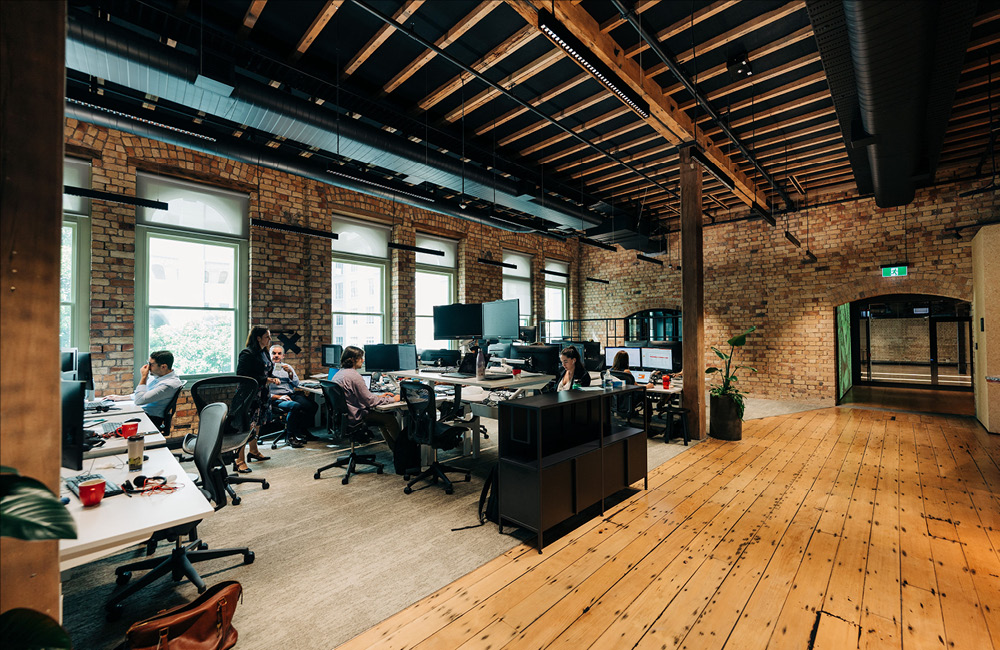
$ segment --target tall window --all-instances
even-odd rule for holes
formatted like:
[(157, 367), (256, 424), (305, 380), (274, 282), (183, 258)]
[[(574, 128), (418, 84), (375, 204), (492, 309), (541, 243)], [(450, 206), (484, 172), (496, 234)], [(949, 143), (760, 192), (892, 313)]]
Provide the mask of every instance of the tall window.
[(388, 254), (389, 229), (377, 225), (341, 219), (333, 219), (333, 229), (338, 235), (338, 239), (332, 242), (333, 258), (332, 271), (332, 314), (333, 318), (332, 343), (361, 346), (385, 342), (387, 335), (387, 300)]
[[(553, 260), (545, 260), (545, 318), (549, 321), (560, 321), (568, 318), (568, 285), (569, 263)], [(546, 336), (551, 340), (564, 338), (564, 323), (558, 322), (547, 322)]]
[(513, 299), (519, 299), (519, 313), (521, 325), (528, 325), (532, 311), (531, 256), (504, 250), (502, 259), (504, 263), (516, 265), (516, 269), (504, 268), (502, 279), (502, 296), (504, 300)]
[(415, 292), (416, 296), (416, 344), (419, 349), (433, 349), (450, 348), (454, 346), (454, 341), (435, 340), (433, 334), (433, 307), (439, 305), (447, 305), (455, 302), (455, 272), (457, 260), (457, 242), (418, 234), (415, 241), (416, 246), (443, 251), (446, 255), (440, 256), (421, 253), (416, 254)]
[(247, 322), (246, 287), (248, 220), (248, 199), (246, 195), (168, 178), (138, 174), (137, 195), (168, 203), (168, 211), (142, 207), (137, 216), (136, 285), (136, 366), (146, 362), (150, 351), (165, 349), (174, 353), (177, 373), (190, 377), (235, 372), (237, 354), (243, 346)]
[[(90, 201), (82, 197), (63, 195), (63, 219), (61, 235), (60, 314), (60, 346), (89, 349), (90, 228)], [(64, 163), (64, 185), (86, 188), (91, 188), (91, 165), (86, 162), (68, 159)]]

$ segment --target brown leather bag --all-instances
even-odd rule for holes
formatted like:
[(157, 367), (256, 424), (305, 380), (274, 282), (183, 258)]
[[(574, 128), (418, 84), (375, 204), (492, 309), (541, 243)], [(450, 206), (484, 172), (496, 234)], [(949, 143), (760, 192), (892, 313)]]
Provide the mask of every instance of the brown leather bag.
[(125, 649), (130, 650), (223, 650), (234, 647), (238, 637), (236, 629), (231, 625), (237, 602), (242, 598), (242, 587), (238, 581), (225, 581), (209, 588), (190, 603), (163, 611), (152, 617), (132, 625), (126, 633)]

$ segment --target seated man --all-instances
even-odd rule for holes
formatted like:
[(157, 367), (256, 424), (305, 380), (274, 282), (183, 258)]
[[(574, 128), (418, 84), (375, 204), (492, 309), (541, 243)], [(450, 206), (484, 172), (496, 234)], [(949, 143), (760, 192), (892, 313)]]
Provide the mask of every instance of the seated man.
[(136, 405), (141, 407), (156, 427), (161, 428), (164, 418), (165, 410), (175, 395), (182, 387), (181, 381), (172, 368), (174, 357), (170, 351), (157, 351), (150, 354), (148, 363), (140, 368), (140, 381), (131, 396), (113, 395), (109, 398), (119, 400), (132, 399)]
[(301, 383), (291, 365), (284, 363), (284, 347), (280, 344), (273, 344), (270, 349), (271, 358), (274, 365), (272, 377), (278, 379), (279, 384), (269, 384), (271, 406), (288, 414), (286, 421), (289, 445), (296, 448), (302, 447), (307, 440), (312, 438), (308, 428), (315, 416), (318, 406), (314, 400), (293, 390)]

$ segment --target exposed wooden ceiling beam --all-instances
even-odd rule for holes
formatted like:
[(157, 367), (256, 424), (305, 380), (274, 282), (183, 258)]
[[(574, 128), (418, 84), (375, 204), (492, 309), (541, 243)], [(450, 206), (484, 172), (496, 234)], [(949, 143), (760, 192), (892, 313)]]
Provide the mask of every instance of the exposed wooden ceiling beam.
[[(541, 34), (535, 26), (526, 25), (482, 57), (469, 67), (477, 72), (481, 73), (488, 69), (530, 42)], [(475, 77), (464, 71), (445, 83), (419, 102), (419, 107), (426, 111), (446, 98), (459, 89), (464, 84)]]
[[(532, 107), (536, 107), (558, 96), (564, 92), (584, 82), (593, 79), (590, 75), (585, 73), (581, 73), (540, 94), (528, 102)], [(516, 117), (529, 111), (524, 106), (519, 106), (498, 117), (483, 124), (475, 130), (476, 135), (480, 136)], [(550, 123), (541, 119), (537, 124), (546, 125)]]
[[(396, 29), (393, 24), (384, 23), (354, 57), (346, 65), (342, 74), (346, 77), (354, 73), (391, 35)], [(403, 23), (424, 4), (425, 0), (408, 0), (391, 16), (396, 23)]]
[[(444, 49), (452, 44), (489, 14), (498, 4), (492, 0), (486, 0), (478, 5), (443, 35), (435, 41), (434, 45), (439, 48)], [(392, 92), (407, 80), (428, 62), (436, 56), (436, 52), (427, 48), (419, 57), (407, 65), (388, 82), (384, 85), (383, 90), (387, 94)]]
[[(624, 18), (619, 15), (616, 15), (604, 21), (600, 27), (601, 31), (607, 33), (626, 22)], [(637, 0), (634, 5), (634, 9), (637, 14), (641, 14), (659, 4), (660, 0)]]
[[(597, 144), (616, 138), (637, 129), (647, 127), (647, 123), (637, 120), (633, 120), (628, 124), (598, 136), (589, 138), (590, 142)], [(580, 144), (568, 149), (560, 151), (540, 159), (539, 162), (543, 164), (549, 164), (564, 157), (588, 148), (585, 144)]]
[[(579, 38), (601, 62), (621, 77), (630, 89), (649, 104), (651, 114), (644, 122), (661, 134), (669, 143), (676, 144), (686, 141), (696, 141), (709, 160), (734, 183), (737, 192), (747, 204), (766, 205), (766, 198), (748, 178), (737, 170), (732, 162), (691, 120), (687, 114), (680, 110), (675, 101), (664, 95), (661, 87), (646, 75), (636, 62), (624, 55), (623, 48), (608, 35), (600, 31), (600, 27), (590, 14), (580, 7), (565, 3), (549, 3), (544, 0), (506, 0), (534, 27), (538, 27), (537, 11), (554, 9), (557, 20)], [(546, 162), (554, 160), (550, 155)]]
[[(559, 120), (563, 119), (611, 98), (606, 92), (602, 91), (582, 100), (573, 105), (551, 115), (552, 119)], [(498, 146), (506, 146), (520, 139), (538, 131), (551, 124), (546, 121), (538, 121), (502, 138), (497, 141)]]
[[(562, 51), (553, 49), (497, 82), (505, 91), (510, 89), (556, 63), (566, 56)], [(444, 118), (449, 122), (454, 122), (485, 105), (493, 98), (500, 96), (500, 92), (491, 87), (481, 91), (447, 114)]]
[[(608, 112), (580, 124), (570, 128), (573, 132), (581, 134), (600, 125), (632, 112), (627, 107), (619, 104)], [(522, 156), (527, 156), (533, 154), (560, 142), (568, 139), (572, 136), (563, 132), (558, 133), (558, 134), (522, 149), (518, 153)], [(585, 145), (579, 143), (575, 146), (585, 147)], [(598, 141), (592, 139), (592, 143)]]
[[(750, 88), (752, 89), (752, 84), (758, 84), (781, 76), (800, 69), (809, 65), (822, 62), (818, 52), (814, 52), (756, 74), (752, 79), (742, 79), (734, 82), (705, 94), (705, 98), (710, 101), (714, 101), (736, 92)], [(696, 105), (695, 100), (691, 99), (680, 104), (680, 108), (685, 111), (693, 109)]]
[[(813, 85), (823, 88), (820, 92), (828, 99), (832, 101), (831, 95), (825, 83), (826, 79), (824, 71), (817, 72), (795, 79), (784, 85), (765, 91), (758, 95), (736, 102), (727, 105), (727, 114), (731, 115), (746, 109), (756, 110), (762, 104), (778, 98), (786, 94), (794, 92)], [(710, 116), (702, 115), (696, 121), (700, 124), (711, 120)]]
[(263, 9), (268, 0), (253, 0), (250, 5), (245, 14), (240, 28), (237, 35), (240, 40), (245, 39), (253, 28), (260, 16)]
[[(555, 168), (557, 172), (563, 172), (578, 166), (591, 163), (600, 160), (606, 160), (605, 156), (598, 154), (590, 154), (583, 157), (563, 164)], [(660, 143), (661, 139), (659, 135), (654, 132), (646, 134), (634, 140), (623, 144), (616, 149), (620, 152), (628, 150), (632, 148), (653, 142)]]
[(344, 0), (328, 0), (322, 9), (312, 22), (297, 44), (295, 49), (289, 57), (290, 61), (296, 61), (306, 52), (342, 4)]
[[(682, 19), (656, 33), (657, 42), (662, 42), (690, 28), (736, 4), (739, 0), (719, 0), (709, 5), (701, 7), (690, 16)], [(635, 57), (640, 53), (649, 49), (648, 43), (641, 42), (625, 50), (627, 57)], [(618, 17), (620, 25), (626, 21), (622, 18)], [(602, 24), (602, 31), (609, 31), (604, 29)]]

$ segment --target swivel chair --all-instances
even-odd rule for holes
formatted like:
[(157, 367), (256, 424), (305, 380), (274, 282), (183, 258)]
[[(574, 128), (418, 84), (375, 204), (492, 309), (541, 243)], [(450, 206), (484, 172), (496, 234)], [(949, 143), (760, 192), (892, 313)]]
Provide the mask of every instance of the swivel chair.
[(680, 395), (676, 395), (667, 400), (663, 408), (658, 409), (656, 417), (664, 420), (665, 425), (664, 438), (664, 442), (668, 442), (672, 438), (675, 421), (679, 419), (685, 446), (689, 443), (688, 417), (691, 412), (689, 408), (682, 407), (680, 400)]
[[(643, 398), (641, 394), (636, 392), (631, 392), (626, 394), (613, 396), (612, 401), (614, 414), (631, 425), (631, 419), (637, 416), (639, 410), (642, 406), (642, 402)], [(630, 373), (611, 370), (609, 371), (614, 378), (622, 380), (626, 386), (633, 386), (636, 384), (635, 377)]]
[[(226, 404), (229, 410), (223, 430), (222, 449), (222, 457), (226, 464), (234, 462), (239, 450), (245, 446), (255, 432), (260, 408), (259, 399), (260, 387), (253, 378), (234, 375), (204, 378), (193, 385), (191, 391), (198, 412), (211, 403), (220, 402)], [(265, 478), (250, 478), (234, 472), (227, 475), (225, 481), (225, 488), (232, 500), (233, 505), (239, 505), (242, 499), (233, 489), (231, 485), (245, 483), (260, 483), (263, 489), (270, 488)], [(188, 434), (183, 441), (182, 448), (187, 453), (191, 453), (196, 449), (197, 435)]]
[[(175, 546), (169, 557), (154, 557), (120, 566), (115, 569), (117, 585), (126, 587), (111, 597), (105, 606), (108, 617), (113, 619), (118, 617), (122, 610), (122, 601), (160, 577), (170, 574), (175, 582), (186, 577), (195, 585), (199, 593), (204, 592), (206, 585), (194, 567), (193, 563), (236, 555), (242, 555), (244, 564), (252, 564), (255, 558), (254, 553), (246, 547), (208, 550), (207, 546), (196, 534), (200, 520), (179, 525), (157, 532), (152, 539), (173, 541)], [(223, 403), (214, 403), (204, 407), (200, 412), (198, 443), (194, 451), (194, 460), (201, 479), (201, 493), (215, 504), (216, 512), (227, 505), (224, 481), (225, 471), (220, 458), (220, 453), (228, 408)], [(134, 583), (129, 584), (134, 570), (151, 570)], [(183, 543), (181, 539), (185, 535), (190, 535), (190, 541)]]
[(374, 454), (357, 454), (355, 450), (356, 441), (368, 439), (368, 427), (363, 421), (357, 422), (350, 422), (345, 395), (341, 386), (335, 382), (322, 380), (320, 382), (328, 410), (331, 429), (336, 429), (341, 439), (346, 438), (351, 441), (351, 453), (337, 458), (335, 462), (317, 469), (314, 475), (314, 479), (319, 480), (322, 472), (332, 468), (346, 466), (347, 471), (342, 480), (342, 484), (348, 484), (351, 474), (358, 474), (357, 465), (364, 465), (375, 466), (377, 474), (384, 474), (384, 464), (376, 462)]
[(429, 385), (417, 382), (404, 381), (400, 383), (401, 393), (406, 403), (408, 411), (408, 438), (415, 443), (432, 446), (433, 452), (432, 462), (428, 468), (408, 482), (403, 492), (407, 494), (412, 493), (414, 485), (419, 481), (429, 480), (436, 485), (440, 479), (447, 495), (453, 493), (453, 485), (446, 472), (463, 473), (466, 482), (471, 480), (470, 470), (448, 466), (437, 461), (437, 449), (450, 450), (459, 445), (468, 427), (459, 426), (436, 419), (435, 396), (433, 388)]
[(171, 428), (172, 420), (176, 410), (179, 397), (183, 389), (186, 384), (186, 380), (182, 380), (181, 386), (175, 393), (165, 409), (162, 422), (158, 428), (164, 437), (169, 437)]
[(283, 440), (288, 443), (287, 413), (282, 412), (274, 407), (272, 402), (269, 402), (263, 414), (264, 420), (261, 425), (261, 432), (258, 436), (258, 442), (262, 443), (270, 441), (272, 450), (277, 449), (279, 442)]

